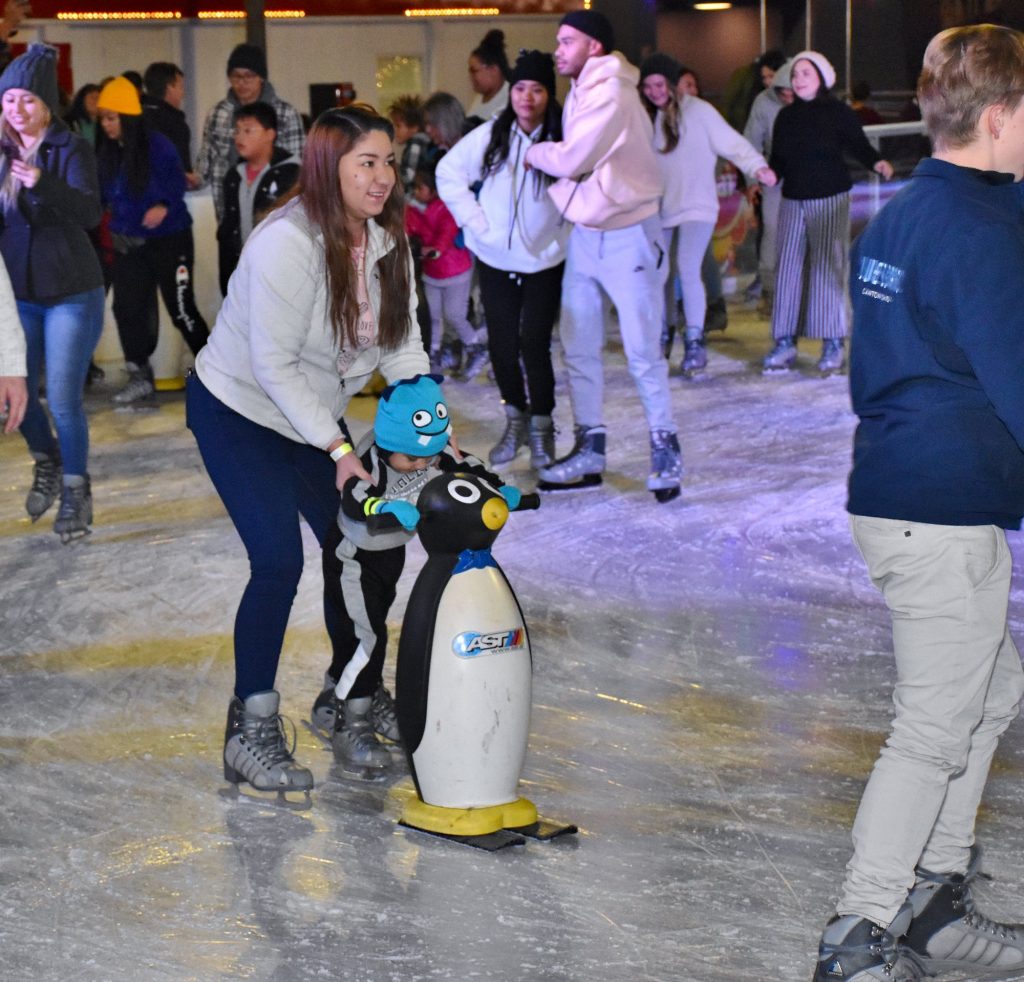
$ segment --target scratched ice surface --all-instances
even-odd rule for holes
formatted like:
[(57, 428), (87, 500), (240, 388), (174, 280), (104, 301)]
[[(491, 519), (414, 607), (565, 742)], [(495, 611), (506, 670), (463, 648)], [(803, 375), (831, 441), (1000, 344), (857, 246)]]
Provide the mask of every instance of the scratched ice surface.
[[(298, 757), (313, 768), (318, 784), (310, 811), (229, 796), (219, 770), (223, 719), (231, 682), (230, 631), (245, 572), (243, 553), (184, 428), (181, 396), (162, 396), (159, 413), (114, 414), (103, 392), (90, 394), (97, 526), (89, 541), (63, 548), (50, 530), (52, 515), (32, 527), (21, 509), (31, 470), (20, 438), (0, 439), (0, 946), (5, 980), (351, 980), (373, 982), (485, 979), (566, 982), (797, 980), (810, 978), (818, 932), (837, 894), (859, 791), (886, 727), (892, 676), (886, 615), (849, 540), (842, 502), (852, 426), (844, 378), (763, 378), (754, 366), (767, 345), (765, 325), (735, 310), (729, 332), (712, 339), (708, 380), (671, 383), (687, 466), (683, 498), (662, 507), (643, 490), (648, 448), (636, 396), (617, 349), (608, 360), (609, 471), (603, 490), (545, 501), (542, 511), (513, 516), (494, 548), (521, 600), (535, 647), (534, 711), (523, 788), (545, 816), (579, 823), (580, 838), (489, 855), (396, 828), (407, 781), (365, 786), (346, 780), (303, 725), (327, 660), (320, 614), (315, 543), (307, 531), (307, 569), (297, 598), (279, 680), (284, 709), (298, 724)], [(1024, 912), (1023, 728), (1011, 728), (996, 761), (978, 832), (995, 880), (978, 888), (988, 912), (1018, 921)], [(499, 432), (501, 411), (493, 388), (482, 382), (447, 385), (462, 445), (485, 452)], [(392, 621), (396, 627), (423, 552), (413, 546)], [(568, 395), (559, 389), (560, 450), (569, 442)], [(1018, 580), (1012, 609), (1017, 627), (1024, 607)], [(528, 488), (530, 473), (521, 461), (511, 478)]]

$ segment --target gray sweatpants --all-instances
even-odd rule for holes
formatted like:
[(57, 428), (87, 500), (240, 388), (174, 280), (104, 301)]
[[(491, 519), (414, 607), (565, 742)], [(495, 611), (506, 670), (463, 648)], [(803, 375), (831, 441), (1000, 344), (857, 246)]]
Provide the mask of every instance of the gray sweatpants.
[(562, 292), (562, 306), (559, 331), (569, 380), (575, 424), (590, 427), (600, 425), (603, 420), (603, 350), (605, 339), (604, 292), (616, 307), (626, 361), (638, 390), (649, 428), (675, 432), (668, 382), (668, 363), (662, 356), (659, 342), (664, 315), (664, 287), (668, 266), (661, 242), (660, 221), (656, 215), (646, 222), (613, 231), (598, 231), (575, 226), (570, 236)]
[(891, 613), (897, 678), (894, 694), (895, 720), (864, 791), (853, 829), (854, 848), (837, 913), (863, 916), (884, 926), (891, 922), (914, 884), (916, 864), (938, 873), (966, 872), (978, 807), (999, 737), (1015, 717), (1024, 689), (1024, 671), (1006, 623), (1012, 561), (1003, 530), (994, 526), (946, 526), (852, 516), (852, 534)]

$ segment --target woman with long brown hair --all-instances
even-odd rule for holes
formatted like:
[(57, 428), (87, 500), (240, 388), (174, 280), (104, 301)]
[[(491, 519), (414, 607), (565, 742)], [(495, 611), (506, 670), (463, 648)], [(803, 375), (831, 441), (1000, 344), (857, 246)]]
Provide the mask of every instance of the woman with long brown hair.
[[(336, 527), (340, 489), (352, 475), (368, 479), (352, 449), (343, 417), (347, 404), (378, 368), (390, 383), (429, 369), (416, 324), (411, 259), (403, 227), (403, 202), (395, 168), (392, 124), (363, 105), (325, 111), (314, 125), (306, 141), (298, 184), (286, 200), (249, 236), (207, 346), (199, 355), (188, 388), (188, 420), (211, 478), (248, 552), (251, 572), (234, 623), (236, 683), (229, 709), (224, 755), (225, 778), (264, 790), (310, 790), (313, 775), (295, 762), (284, 735), (275, 680), (284, 633), (304, 561), (298, 516), (305, 518), (322, 546)], [(332, 638), (347, 616), (325, 587), (325, 621)]]

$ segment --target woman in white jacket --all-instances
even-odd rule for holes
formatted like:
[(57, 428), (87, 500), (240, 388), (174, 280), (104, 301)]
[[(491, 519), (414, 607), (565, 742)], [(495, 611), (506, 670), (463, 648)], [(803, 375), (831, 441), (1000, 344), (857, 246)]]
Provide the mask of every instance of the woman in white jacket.
[(224, 776), (235, 784), (244, 780), (258, 790), (307, 791), (314, 785), (311, 772), (295, 763), (282, 726), (275, 680), (284, 633), (304, 561), (299, 516), (304, 517), (324, 549), (326, 626), (333, 639), (347, 617), (337, 589), (329, 589), (330, 543), (337, 540), (339, 490), (351, 476), (369, 479), (353, 451), (342, 416), (349, 401), (378, 368), (390, 383), (429, 370), (416, 322), (411, 258), (403, 227), (403, 205), (394, 161), (392, 124), (368, 107), (355, 105), (321, 114), (307, 138), (297, 188), (248, 238), (207, 346), (198, 354), (187, 392), (187, 421), (197, 441), (208, 472), (246, 548), (251, 570), (234, 623), (236, 683), (229, 709), (224, 754)]
[[(770, 187), (775, 185), (775, 176), (762, 155), (723, 119), (714, 107), (698, 97), (675, 94), (682, 66), (668, 55), (654, 54), (645, 59), (640, 68), (640, 90), (643, 103), (654, 121), (654, 143), (665, 184), (661, 213), (665, 247), (672, 258), (681, 283), (685, 324), (685, 355), (680, 369), (686, 376), (705, 369), (707, 361), (703, 336), (707, 295), (701, 279), (701, 264), (713, 232), (719, 209), (714, 169), (719, 156), (731, 161), (749, 180), (756, 180)], [(671, 325), (675, 307), (673, 276), (669, 277), (666, 298), (666, 317)]]
[(554, 460), (554, 437), (551, 415), (554, 405), (554, 378), (550, 349), (553, 326), (558, 313), (567, 239), (572, 229), (546, 194), (549, 178), (524, 166), (525, 150), (538, 141), (561, 139), (561, 109), (555, 97), (552, 56), (535, 50), (521, 53), (512, 72), (509, 104), (498, 117), (466, 135), (439, 162), (436, 174), (438, 192), (459, 225), (463, 227), (467, 247), (475, 254), (488, 329), (489, 351), (506, 414), (506, 430), (489, 455), (493, 466), (511, 462), (520, 447), (529, 442), (532, 467), (542, 467)]

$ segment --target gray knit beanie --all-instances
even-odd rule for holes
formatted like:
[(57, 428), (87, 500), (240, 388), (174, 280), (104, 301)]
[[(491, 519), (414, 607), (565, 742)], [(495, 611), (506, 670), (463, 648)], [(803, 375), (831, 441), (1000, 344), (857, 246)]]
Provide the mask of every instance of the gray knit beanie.
[(55, 116), (59, 114), (59, 94), (56, 68), (58, 52), (56, 48), (42, 43), (32, 43), (26, 52), (13, 60), (0, 75), (0, 97), (9, 89), (23, 89), (31, 92), (40, 98)]

